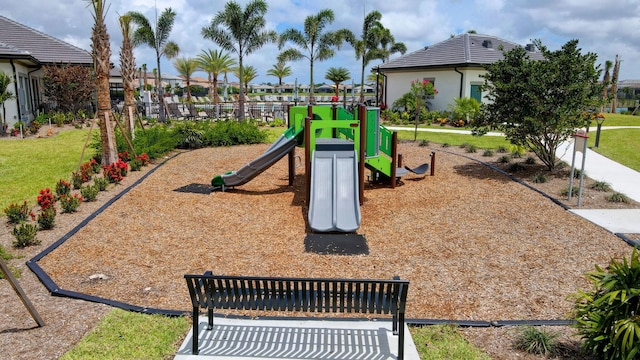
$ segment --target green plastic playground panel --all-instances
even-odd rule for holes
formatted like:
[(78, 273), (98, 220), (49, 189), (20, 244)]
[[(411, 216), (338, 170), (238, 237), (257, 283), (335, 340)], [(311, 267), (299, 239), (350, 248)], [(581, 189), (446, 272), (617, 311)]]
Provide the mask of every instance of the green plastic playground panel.
[(366, 145), (365, 152), (367, 157), (378, 156), (379, 140), (380, 142), (379, 133), (379, 108), (368, 108), (366, 114), (367, 127), (366, 128), (367, 132), (366, 136)]
[(365, 162), (368, 166), (373, 168), (382, 173), (388, 177), (392, 177), (391, 176), (392, 163), (390, 158), (383, 156), (376, 157), (370, 158), (365, 159)]

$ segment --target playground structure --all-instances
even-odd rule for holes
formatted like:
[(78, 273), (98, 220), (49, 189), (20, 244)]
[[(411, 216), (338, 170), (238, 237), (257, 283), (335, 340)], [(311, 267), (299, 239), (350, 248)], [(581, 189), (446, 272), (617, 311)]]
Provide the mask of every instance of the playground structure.
[(247, 183), (286, 155), (289, 159), (289, 184), (292, 185), (295, 173), (295, 146), (305, 147), (304, 161), (309, 209), (308, 218), (310, 227), (317, 232), (354, 232), (359, 228), (361, 219), (360, 207), (363, 201), (365, 168), (371, 171), (370, 179), (374, 181), (388, 181), (392, 188), (396, 187), (398, 178), (406, 174), (407, 170), (398, 166), (397, 133), (388, 130), (380, 124), (380, 108), (359, 105), (354, 112), (335, 106), (298, 106), (288, 108), (289, 127), (262, 155), (235, 171), (231, 171), (213, 178), (211, 184), (214, 188), (222, 190)]

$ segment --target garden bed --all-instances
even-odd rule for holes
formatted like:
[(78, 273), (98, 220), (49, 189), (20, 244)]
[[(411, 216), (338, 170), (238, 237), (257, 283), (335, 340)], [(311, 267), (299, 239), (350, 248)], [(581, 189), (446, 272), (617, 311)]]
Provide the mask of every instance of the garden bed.
[[(595, 264), (606, 265), (611, 257), (629, 256), (631, 248), (616, 236), (569, 212), (542, 195), (477, 162), (448, 152), (465, 152), (458, 149), (402, 143), (400, 149), (407, 165), (415, 166), (428, 161), (431, 150), (437, 152), (435, 177), (407, 176), (396, 189), (367, 185), (359, 234), (365, 235), (370, 255), (321, 255), (305, 252), (304, 238), (309, 229), (305, 220), (307, 213), (303, 169), (297, 169), (294, 187), (288, 187), (286, 161), (282, 160), (247, 184), (229, 192), (175, 191), (206, 188), (213, 176), (238, 168), (264, 151), (268, 145), (240, 146), (194, 150), (173, 158), (38, 263), (61, 288), (146, 307), (190, 311), (189, 297), (182, 275), (210, 270), (218, 274), (263, 276), (389, 278), (396, 275), (411, 281), (407, 311), (408, 319), (507, 320), (569, 319), (573, 302), (567, 296), (588, 285), (582, 274), (593, 269)], [(67, 331), (75, 332), (67, 346), (78, 340), (90, 324), (107, 311), (105, 306), (49, 297), (30, 272), (23, 270), (22, 282), (49, 325), (46, 338), (62, 338)], [(45, 335), (40, 329), (24, 331), (31, 319), (5, 282), (1, 282), (0, 292), (13, 306), (3, 308), (0, 342), (21, 343), (15, 333)], [(43, 250), (93, 211), (99, 203), (82, 204), (79, 214), (58, 215), (56, 229), (39, 233)], [(122, 189), (142, 173), (132, 173), (118, 189)], [(12, 251), (30, 258), (35, 249)], [(0, 236), (6, 247), (11, 241), (8, 231)], [(106, 275), (101, 279), (91, 279), (96, 273)], [(34, 349), (41, 346), (32, 343), (23, 347)]]

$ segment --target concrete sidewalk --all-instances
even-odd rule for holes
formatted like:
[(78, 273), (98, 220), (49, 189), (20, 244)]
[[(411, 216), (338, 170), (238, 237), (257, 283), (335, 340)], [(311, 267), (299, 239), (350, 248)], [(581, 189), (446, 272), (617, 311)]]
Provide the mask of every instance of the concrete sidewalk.
[[(603, 156), (588, 148), (585, 157), (585, 175), (595, 180), (607, 182), (616, 191), (624, 194), (635, 201), (640, 202), (640, 172), (633, 170)], [(570, 211), (614, 233), (633, 234), (640, 233), (640, 209), (572, 209)], [(573, 139), (562, 144), (556, 152), (557, 157), (571, 165), (574, 148)], [(575, 159), (575, 169), (581, 169), (583, 152), (577, 152)]]
[[(203, 358), (214, 360), (243, 359), (259, 360), (264, 359), (376, 359), (380, 360), (397, 359), (398, 349), (398, 337), (392, 334), (390, 321), (346, 320), (326, 320), (322, 319), (298, 320), (289, 319), (285, 320), (256, 320), (215, 317), (213, 330), (207, 330), (207, 316), (201, 316), (199, 341), (200, 349), (199, 355), (191, 355), (193, 337), (191, 329), (178, 351), (175, 360), (183, 360)], [(405, 360), (420, 360), (419, 355), (408, 329), (405, 324)]]

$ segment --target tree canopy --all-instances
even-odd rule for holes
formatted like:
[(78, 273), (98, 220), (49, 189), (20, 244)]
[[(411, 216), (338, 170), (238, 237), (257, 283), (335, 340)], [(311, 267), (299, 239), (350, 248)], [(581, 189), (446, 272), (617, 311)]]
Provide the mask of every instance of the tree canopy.
[(544, 61), (532, 59), (529, 54), (523, 47), (517, 47), (509, 51), (505, 51), (503, 59), (487, 66), (483, 88), (489, 101), (483, 105), (482, 113), (473, 124), (475, 134), (483, 134), (490, 130), (497, 130), (503, 132), (511, 143), (525, 147), (533, 151), (551, 171), (557, 164), (555, 153), (560, 144), (574, 134), (576, 130), (589, 125), (602, 100), (602, 90), (604, 85), (598, 82), (601, 71), (595, 64), (598, 55), (591, 53), (582, 54), (577, 40), (571, 40), (556, 51), (549, 51), (539, 40), (535, 40), (534, 44), (544, 57)]

